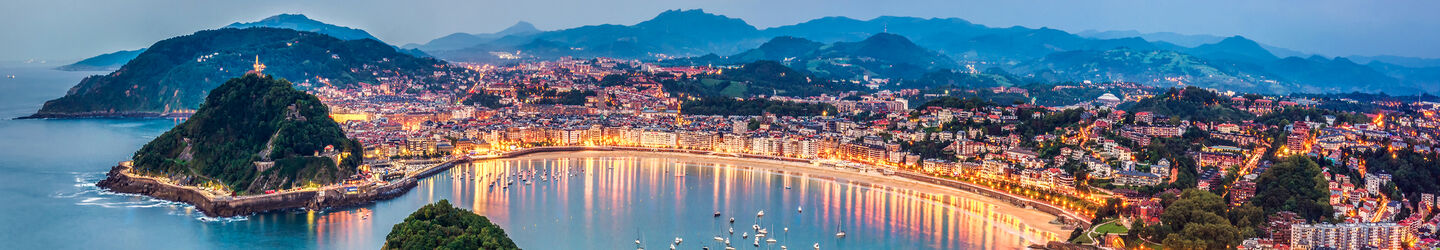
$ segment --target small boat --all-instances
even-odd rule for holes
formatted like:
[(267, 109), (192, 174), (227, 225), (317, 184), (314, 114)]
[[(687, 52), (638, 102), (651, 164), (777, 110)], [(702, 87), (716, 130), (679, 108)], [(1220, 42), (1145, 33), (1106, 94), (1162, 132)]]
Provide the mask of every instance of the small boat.
[(842, 230), (841, 230), (835, 234), (837, 238), (845, 238), (846, 236), (846, 232)]
[(785, 189), (793, 189), (789, 186), (785, 186)]
[(820, 249), (820, 247), (818, 243), (814, 243), (813, 248), (816, 249)]
[(732, 217), (730, 217), (729, 221), (732, 225), (734, 223), (735, 219)]
[(783, 245), (779, 247), (781, 248), (779, 249), (785, 250), (789, 249), (785, 246)]
[(729, 228), (729, 234), (733, 235), (733, 227), (731, 228)]
[(742, 232), (742, 239), (748, 239), (749, 235), (748, 236), (748, 232)]
[(756, 232), (759, 232), (761, 234), (767, 234), (768, 232), (768, 230), (764, 228), (760, 228), (756, 230), (758, 231)]
[(679, 237), (676, 237), (674, 240), (674, 244), (678, 245), (682, 243), (683, 241), (683, 239)]
[(725, 239), (719, 236), (715, 236), (713, 239), (717, 242), (723, 242), (724, 240)]
[(758, 247), (759, 245), (759, 238), (755, 238), (757, 239), (754, 239), (753, 246), (754, 246)]
[(718, 217), (722, 214), (718, 211), (714, 211), (713, 216), (714, 217)]
[(803, 213), (803, 206), (797, 206), (797, 213)]
[(773, 244), (779, 242), (774, 238), (770, 238), (765, 241), (769, 244)]
[(757, 213), (757, 217), (762, 217), (764, 216), (764, 212), (765, 211), (761, 210)]
[(759, 233), (755, 235), (757, 238), (761, 238), (766, 237), (766, 233), (762, 232), (760, 233)]

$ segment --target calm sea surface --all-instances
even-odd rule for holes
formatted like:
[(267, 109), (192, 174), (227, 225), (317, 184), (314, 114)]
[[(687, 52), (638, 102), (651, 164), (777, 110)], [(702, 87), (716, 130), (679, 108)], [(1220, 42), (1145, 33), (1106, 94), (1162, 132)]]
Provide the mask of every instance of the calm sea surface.
[[(685, 239), (678, 249), (723, 248), (713, 237), (728, 238), (737, 249), (810, 249), (817, 242), (822, 249), (1013, 249), (1058, 236), (1040, 232), (1004, 213), (1010, 207), (969, 199), (797, 174), (782, 174), (705, 161), (597, 153), (548, 154), (516, 159), (474, 162), (421, 181), (417, 188), (398, 198), (359, 207), (321, 212), (291, 211), (232, 218), (206, 218), (187, 205), (136, 196), (108, 193), (93, 186), (113, 164), (127, 158), (143, 144), (177, 124), (176, 120), (159, 119), (9, 120), (32, 113), (46, 100), (61, 96), (84, 76), (105, 72), (64, 72), (47, 69), (56, 65), (0, 65), (0, 123), (0, 240), (8, 249), (235, 249), (272, 248), (295, 249), (378, 249), (389, 229), (420, 206), (443, 199), (486, 216), (503, 228), (520, 246), (529, 249), (635, 249), (637, 239), (648, 249), (667, 249), (676, 236)], [(556, 173), (551, 178), (528, 185), (514, 185), (507, 189), (489, 185), (495, 176), (529, 171)], [(765, 228), (779, 242), (753, 247), (752, 224)], [(833, 235), (843, 229), (849, 236), (839, 240)]]

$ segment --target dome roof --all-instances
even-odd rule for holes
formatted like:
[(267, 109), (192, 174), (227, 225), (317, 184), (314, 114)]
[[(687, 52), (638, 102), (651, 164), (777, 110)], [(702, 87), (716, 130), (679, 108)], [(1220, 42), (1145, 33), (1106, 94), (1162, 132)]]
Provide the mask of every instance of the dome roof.
[(1122, 100), (1110, 93), (1106, 93), (1096, 99), (1103, 101), (1112, 101), (1117, 102)]

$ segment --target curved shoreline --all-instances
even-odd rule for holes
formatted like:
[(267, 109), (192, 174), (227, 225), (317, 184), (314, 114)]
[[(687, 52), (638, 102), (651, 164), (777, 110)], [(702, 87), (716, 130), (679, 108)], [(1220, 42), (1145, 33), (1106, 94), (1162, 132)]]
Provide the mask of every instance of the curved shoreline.
[[(872, 188), (884, 187), (957, 197), (973, 200), (992, 205), (998, 213), (1012, 216), (1032, 229), (1055, 234), (1062, 239), (1071, 232), (1060, 225), (1048, 223), (1060, 215), (1039, 209), (1029, 209), (1018, 206), (1011, 200), (989, 196), (967, 189), (930, 182), (906, 176), (859, 172), (853, 169), (839, 169), (832, 167), (818, 166), (807, 162), (783, 161), (716, 155), (675, 152), (643, 150), (617, 149), (608, 151), (625, 151), (623, 155), (601, 150), (591, 150), (575, 152), (535, 152), (499, 159), (503, 160), (520, 159), (548, 159), (572, 157), (632, 157), (673, 159), (680, 163), (721, 164), (727, 167), (750, 171), (759, 171), (771, 174), (840, 182)], [(956, 211), (965, 212), (964, 209), (943, 203)], [(1031, 243), (1044, 244), (1044, 240)], [(1014, 232), (1022, 236), (1024, 232)], [(922, 197), (914, 197), (918, 199), (926, 199)]]
[[(1049, 221), (1056, 217), (1070, 217), (1083, 224), (1089, 222), (1071, 212), (1055, 209), (1040, 209), (1054, 207), (1046, 203), (1006, 194), (998, 197), (988, 192), (1000, 192), (987, 189), (978, 189), (967, 183), (930, 177), (899, 171), (894, 177), (817, 166), (804, 159), (756, 155), (720, 154), (708, 151), (605, 146), (578, 147), (544, 147), (519, 150), (486, 157), (453, 159), (440, 163), (384, 185), (362, 185), (359, 192), (347, 194), (336, 186), (321, 189), (246, 196), (215, 196), (193, 187), (174, 185), (147, 177), (128, 174), (131, 167), (124, 164), (113, 167), (96, 186), (116, 192), (146, 195), (159, 199), (191, 204), (207, 216), (218, 217), (240, 216), (272, 211), (303, 208), (317, 210), (361, 205), (397, 197), (406, 193), (415, 186), (418, 180), (446, 171), (455, 165), (475, 161), (513, 159), (534, 154), (569, 152), (592, 152), (601, 154), (612, 151), (624, 151), (628, 154), (615, 156), (643, 156), (727, 163), (743, 169), (753, 168), (769, 171), (804, 173), (932, 193), (940, 193), (989, 202), (998, 207), (1010, 208), (1005, 213), (1021, 219), (1028, 225), (1044, 231), (1063, 235), (1069, 232)], [(1019, 207), (1016, 202), (1035, 206), (1036, 210)]]

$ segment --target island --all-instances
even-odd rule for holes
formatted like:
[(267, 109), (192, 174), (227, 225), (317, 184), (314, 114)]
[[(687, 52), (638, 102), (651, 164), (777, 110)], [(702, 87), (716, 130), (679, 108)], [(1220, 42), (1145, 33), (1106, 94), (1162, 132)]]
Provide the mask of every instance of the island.
[(501, 227), (492, 223), (485, 217), (463, 209), (455, 207), (446, 200), (442, 199), (436, 203), (425, 205), (409, 216), (402, 222), (395, 225), (387, 236), (383, 249), (520, 249), (508, 236)]

